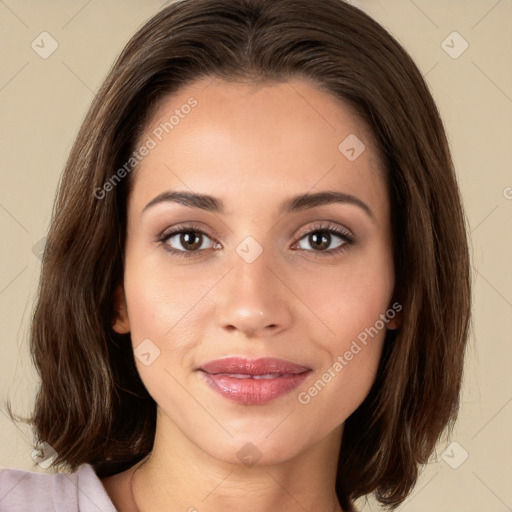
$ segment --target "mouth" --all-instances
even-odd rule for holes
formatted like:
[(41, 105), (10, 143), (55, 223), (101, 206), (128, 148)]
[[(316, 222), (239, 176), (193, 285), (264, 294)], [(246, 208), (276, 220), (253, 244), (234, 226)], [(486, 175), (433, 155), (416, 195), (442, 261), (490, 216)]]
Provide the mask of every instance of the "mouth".
[(304, 366), (296, 364), (286, 360), (273, 358), (264, 358), (253, 360), (235, 357), (213, 360), (201, 366), (198, 370), (201, 376), (212, 389), (224, 397), (240, 404), (249, 405), (259, 405), (267, 403), (290, 392), (302, 383), (312, 370)]

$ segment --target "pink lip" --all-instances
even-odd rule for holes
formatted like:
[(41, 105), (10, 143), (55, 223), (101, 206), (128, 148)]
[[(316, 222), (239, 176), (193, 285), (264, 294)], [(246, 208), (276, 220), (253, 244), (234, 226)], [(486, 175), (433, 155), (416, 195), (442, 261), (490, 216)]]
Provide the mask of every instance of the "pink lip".
[[(295, 389), (307, 376), (311, 371), (311, 369), (285, 360), (273, 358), (264, 358), (252, 360), (236, 357), (231, 357), (212, 361), (205, 364), (199, 369), (210, 387), (225, 397), (242, 404), (249, 405), (264, 404)], [(267, 376), (259, 379), (258, 376)]]

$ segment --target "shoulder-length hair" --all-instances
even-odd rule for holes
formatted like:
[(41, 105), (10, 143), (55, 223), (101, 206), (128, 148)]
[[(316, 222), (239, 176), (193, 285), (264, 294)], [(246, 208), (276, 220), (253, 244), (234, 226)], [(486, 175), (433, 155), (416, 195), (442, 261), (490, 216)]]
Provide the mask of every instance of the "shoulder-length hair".
[(80, 463), (89, 463), (106, 476), (108, 463), (117, 463), (116, 471), (139, 460), (153, 448), (157, 407), (138, 377), (129, 336), (116, 334), (112, 328), (115, 286), (122, 281), (127, 199), (131, 174), (105, 193), (98, 192), (128, 160), (145, 126), (163, 98), (199, 78), (217, 77), (229, 80), (284, 81), (292, 77), (305, 78), (356, 109), (373, 133), (385, 170), (391, 204), (397, 301), (403, 306), (401, 329), (388, 331), (376, 381), (364, 403), (346, 420), (339, 459), (336, 488), (341, 503), (349, 510), (354, 499), (374, 492), (381, 502), (393, 508), (404, 500), (416, 482), (420, 466), (427, 462), (445, 428), (452, 427), (458, 411), (464, 354), (470, 319), (470, 267), (465, 218), (446, 135), (436, 106), (422, 75), (407, 53), (385, 29), (363, 12), (341, 0), (183, 0), (165, 7), (146, 23), (127, 44), (96, 95), (78, 133), (61, 180), (41, 269), (39, 293), (31, 328), (31, 355), (42, 379), (32, 419), (37, 439), (50, 445), (59, 454), (53, 465), (74, 470)]

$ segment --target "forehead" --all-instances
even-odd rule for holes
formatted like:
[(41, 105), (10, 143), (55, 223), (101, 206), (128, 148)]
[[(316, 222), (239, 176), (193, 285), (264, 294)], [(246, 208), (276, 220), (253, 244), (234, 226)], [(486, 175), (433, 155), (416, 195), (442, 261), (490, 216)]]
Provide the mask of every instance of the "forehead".
[(140, 211), (142, 203), (165, 190), (177, 188), (209, 194), (222, 199), (224, 203), (236, 209), (254, 199), (260, 206), (263, 197), (267, 206), (291, 195), (328, 189), (361, 196), (368, 202), (386, 208), (387, 197), (380, 158), (370, 130), (352, 108), (330, 94), (301, 79), (260, 84), (224, 81), (220, 79), (205, 78), (188, 85), (162, 101), (139, 141), (137, 147), (151, 140), (152, 148), (137, 166), (134, 173), (133, 200)]

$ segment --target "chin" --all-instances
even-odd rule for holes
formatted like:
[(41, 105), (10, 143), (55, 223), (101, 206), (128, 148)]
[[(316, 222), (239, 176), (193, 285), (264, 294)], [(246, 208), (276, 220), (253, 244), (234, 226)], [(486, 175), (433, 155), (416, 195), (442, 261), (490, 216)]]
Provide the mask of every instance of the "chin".
[(297, 426), (297, 436), (290, 432), (290, 427), (286, 430), (279, 432), (279, 427), (275, 428), (278, 423), (274, 422), (274, 430), (265, 428), (245, 429), (243, 433), (238, 433), (231, 438), (226, 435), (219, 438), (198, 439), (197, 446), (213, 457), (226, 463), (251, 467), (255, 465), (270, 465), (284, 463), (296, 457), (319, 440), (308, 436), (304, 430)]

